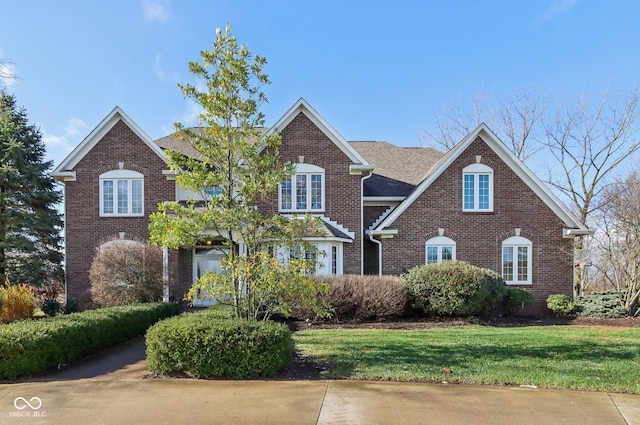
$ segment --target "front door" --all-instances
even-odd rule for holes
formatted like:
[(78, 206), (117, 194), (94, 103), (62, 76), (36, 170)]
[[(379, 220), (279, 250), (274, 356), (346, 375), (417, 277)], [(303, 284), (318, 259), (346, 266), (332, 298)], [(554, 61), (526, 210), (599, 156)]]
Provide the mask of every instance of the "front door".
[[(211, 271), (215, 273), (220, 273), (221, 269), (220, 265), (222, 260), (226, 255), (226, 248), (218, 247), (220, 248), (203, 247), (203, 248), (194, 248), (193, 261), (194, 271), (193, 269), (194, 282), (202, 276), (207, 271)], [(206, 294), (202, 294), (202, 296), (194, 299), (193, 305), (199, 307), (209, 306), (215, 304), (215, 301), (206, 297)]]

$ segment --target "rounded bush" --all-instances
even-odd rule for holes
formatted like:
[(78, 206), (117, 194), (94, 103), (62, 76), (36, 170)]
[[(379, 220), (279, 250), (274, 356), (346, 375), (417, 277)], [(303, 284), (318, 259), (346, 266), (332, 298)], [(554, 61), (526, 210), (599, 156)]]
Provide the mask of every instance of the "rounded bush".
[(404, 277), (415, 308), (429, 315), (454, 316), (463, 316), (492, 313), (500, 304), (506, 293), (506, 286), (499, 274), (494, 271), (477, 267), (465, 262), (457, 261), (447, 261), (426, 266), (413, 267)]
[(559, 316), (566, 317), (574, 315), (576, 313), (577, 307), (576, 303), (568, 296), (564, 294), (552, 294), (547, 297), (546, 302), (547, 308), (555, 314)]
[(503, 301), (503, 312), (505, 316), (511, 316), (513, 315), (525, 306), (533, 305), (534, 301), (534, 297), (532, 293), (525, 289), (514, 287), (508, 287), (507, 292)]
[(205, 313), (186, 314), (159, 322), (148, 330), (146, 337), (148, 367), (150, 371), (165, 374), (183, 372), (197, 378), (215, 378), (248, 379), (269, 377), (288, 364), (291, 359), (293, 348), (293, 342), (290, 331), (285, 324), (267, 321), (261, 322), (238, 319), (227, 319)]

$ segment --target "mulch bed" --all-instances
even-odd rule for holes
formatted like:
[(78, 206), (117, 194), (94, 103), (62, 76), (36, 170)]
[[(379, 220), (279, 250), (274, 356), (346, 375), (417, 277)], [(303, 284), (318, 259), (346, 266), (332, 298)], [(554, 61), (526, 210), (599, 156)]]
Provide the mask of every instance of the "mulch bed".
[[(484, 320), (478, 319), (434, 319), (412, 318), (408, 319), (364, 322), (340, 322), (328, 321), (316, 322), (292, 321), (286, 322), (293, 331), (308, 329), (385, 329), (418, 330), (475, 324), (500, 327), (512, 327), (566, 325), (602, 326), (621, 327), (640, 327), (640, 318), (629, 317), (610, 319), (579, 317), (573, 318), (546, 317), (542, 318), (528, 317), (509, 317)], [(278, 380), (316, 380), (324, 378), (325, 367), (308, 359), (296, 352), (288, 366), (279, 371), (273, 379)]]

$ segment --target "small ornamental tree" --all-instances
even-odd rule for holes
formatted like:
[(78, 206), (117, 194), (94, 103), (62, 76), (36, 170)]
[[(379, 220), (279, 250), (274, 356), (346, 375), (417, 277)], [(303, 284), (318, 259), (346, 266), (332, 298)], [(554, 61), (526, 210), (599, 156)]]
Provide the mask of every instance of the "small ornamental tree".
[(197, 103), (202, 110), (198, 117), (202, 128), (195, 130), (176, 123), (176, 138), (197, 151), (197, 156), (187, 157), (176, 151), (169, 151), (167, 157), (169, 166), (177, 175), (177, 185), (200, 195), (202, 201), (160, 203), (157, 212), (151, 215), (150, 238), (153, 244), (173, 249), (196, 246), (204, 240), (224, 240), (221, 251), (225, 256), (221, 263), (221, 273), (206, 273), (198, 279), (188, 294), (189, 300), (200, 296), (233, 301), (237, 317), (264, 319), (275, 313), (286, 313), (291, 308), (284, 303), (284, 295), (312, 305), (316, 299), (316, 292), (326, 290), (325, 285), (307, 278), (307, 272), (314, 269), (313, 258), (308, 265), (305, 260), (277, 261), (266, 253), (269, 246), (272, 252), (299, 248), (308, 253), (312, 248), (302, 238), (315, 232), (316, 220), (310, 217), (297, 219), (264, 215), (256, 206), (264, 199), (277, 192), (279, 183), (294, 173), (293, 165), (279, 161), (280, 136), (276, 132), (263, 136), (259, 130), (264, 124), (264, 117), (258, 107), (267, 100), (260, 87), (270, 82), (262, 69), (266, 62), (265, 58), (253, 55), (243, 43), (239, 46), (228, 25), (225, 31), (217, 30), (212, 51), (201, 51), (201, 62), (189, 62), (190, 73), (201, 81), (198, 85), (179, 85), (185, 97)]
[(98, 248), (90, 269), (92, 300), (101, 307), (108, 307), (134, 303), (155, 302), (161, 300), (163, 287), (162, 272), (162, 253), (159, 248), (131, 240), (114, 239)]

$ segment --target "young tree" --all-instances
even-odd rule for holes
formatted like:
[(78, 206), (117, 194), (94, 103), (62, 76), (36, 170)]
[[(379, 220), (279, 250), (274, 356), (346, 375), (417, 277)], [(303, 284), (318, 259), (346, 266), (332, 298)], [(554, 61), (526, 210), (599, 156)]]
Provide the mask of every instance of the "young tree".
[(189, 62), (190, 72), (201, 81), (199, 85), (179, 85), (185, 97), (194, 101), (202, 108), (199, 118), (202, 128), (191, 129), (175, 123), (176, 136), (198, 152), (197, 157), (186, 157), (175, 151), (168, 152), (168, 166), (177, 173), (177, 184), (200, 195), (203, 201), (184, 203), (172, 202), (161, 204), (158, 212), (151, 215), (150, 236), (152, 243), (170, 248), (192, 247), (206, 240), (223, 240), (225, 258), (221, 266), (223, 273), (204, 273), (188, 293), (190, 298), (205, 294), (212, 298), (233, 300), (237, 317), (264, 318), (275, 312), (287, 313), (291, 307), (283, 301), (288, 298), (313, 303), (319, 284), (305, 276), (309, 268), (304, 259), (280, 262), (267, 251), (267, 245), (271, 246), (271, 253), (298, 246), (310, 253), (311, 247), (304, 244), (302, 237), (313, 229), (314, 220), (308, 217), (294, 220), (278, 216), (266, 216), (256, 206), (268, 196), (277, 192), (278, 184), (293, 174), (293, 164), (279, 162), (280, 136), (274, 133), (264, 137), (258, 129), (264, 125), (264, 117), (258, 106), (267, 100), (260, 87), (270, 82), (262, 69), (267, 60), (256, 54), (255, 58), (243, 43), (239, 46), (228, 25), (225, 31), (217, 30), (213, 51), (201, 51), (201, 62)]
[(46, 172), (53, 166), (51, 161), (44, 161), (45, 147), (38, 129), (28, 124), (26, 111), (17, 108), (15, 98), (2, 91), (0, 95), (0, 281), (4, 282), (7, 277), (12, 283), (26, 283), (36, 286), (40, 286), (52, 279), (62, 280), (63, 275), (60, 231), (63, 223), (56, 206), (61, 200), (61, 194), (56, 189), (54, 181)]

